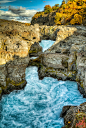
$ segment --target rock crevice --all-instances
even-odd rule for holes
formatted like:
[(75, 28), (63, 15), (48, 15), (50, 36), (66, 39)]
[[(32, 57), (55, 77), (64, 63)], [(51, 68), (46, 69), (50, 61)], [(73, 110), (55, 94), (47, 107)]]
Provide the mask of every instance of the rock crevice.
[[(51, 76), (58, 79), (58, 80), (62, 79), (63, 80), (72, 80), (77, 82), (78, 84), (78, 88), (83, 95), (83, 97), (86, 97), (86, 27), (84, 26), (44, 26), (46, 25), (40, 26), (36, 24), (33, 26), (25, 26), (25, 24), (14, 22), (1, 20), (0, 25), (0, 99), (3, 93), (4, 94), (9, 93), (15, 89), (19, 89), (23, 88), (26, 84), (25, 75), (25, 71), (27, 66), (32, 65), (38, 66), (38, 70), (39, 78), (42, 79), (46, 76)], [(67, 126), (70, 128), (74, 125), (76, 124), (77, 118), (77, 111), (78, 111), (77, 107), (71, 106), (67, 106), (69, 107), (65, 107), (65, 109), (61, 115), (63, 116), (65, 121), (65, 125), (64, 128)], [(42, 49), (39, 45), (38, 42), (42, 40), (43, 39), (50, 39), (55, 41), (55, 43), (47, 50), (43, 53), (42, 54)], [(86, 102), (79, 106), (81, 106), (80, 111), (82, 115), (86, 118), (86, 112), (85, 107), (86, 109)], [(30, 56), (37, 56), (37, 58), (35, 59), (30, 59)]]

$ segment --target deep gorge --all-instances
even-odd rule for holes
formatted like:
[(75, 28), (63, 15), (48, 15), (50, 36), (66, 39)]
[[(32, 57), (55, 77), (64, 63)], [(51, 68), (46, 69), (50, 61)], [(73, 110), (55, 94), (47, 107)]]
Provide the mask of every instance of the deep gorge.
[[(25, 74), (26, 74), (25, 78), (26, 78), (27, 83), (24, 89), (25, 90), (14, 91), (12, 92), (8, 95), (4, 95), (1, 100), (0, 103), (0, 109), (1, 107), (0, 114), (0, 120), (1, 120), (0, 124), (0, 128), (61, 128), (64, 124), (63, 120), (60, 116), (63, 106), (72, 105), (74, 106), (79, 105), (84, 102), (86, 102), (86, 99), (84, 98), (83, 97), (78, 90), (77, 83), (73, 81), (74, 82), (68, 81), (59, 81), (56, 79), (49, 77), (44, 77), (44, 79), (43, 80), (39, 80), (37, 69), (37, 67), (33, 66), (31, 66), (27, 68)], [(43, 52), (48, 46), (48, 40), (46, 41), (44, 41), (45, 45), (43, 44), (43, 40), (42, 43), (42, 44), (44, 47)], [(50, 45), (50, 41), (49, 40), (49, 45)], [(54, 42), (52, 41), (51, 41), (52, 44)]]
[[(86, 98), (86, 27), (84, 26), (73, 26), (69, 25), (65, 26), (66, 25), (54, 26), (40, 26), (37, 24), (29, 26), (25, 26), (25, 24), (18, 23), (10, 21), (10, 25), (8, 21), (1, 21), (0, 24), (0, 77), (0, 97), (2, 102), (3, 98), (4, 97), (8, 97), (12, 94), (16, 92), (12, 90), (17, 90), (21, 95), (22, 90), (18, 91), (18, 90), (22, 89), (27, 88), (27, 84), (28, 84), (25, 77), (25, 71), (28, 66), (36, 66), (39, 68), (33, 67), (39, 72), (35, 75), (39, 76), (39, 81), (42, 81), (41, 82), (47, 77), (51, 79), (50, 77), (53, 77), (58, 83), (57, 79), (61, 81), (65, 81), (69, 80), (74, 82), (75, 81), (77, 82), (76, 89), (79, 89), (72, 94), (72, 95), (76, 96), (75, 92), (80, 91), (78, 98), (82, 93), (84, 98), (85, 96)], [(71, 128), (73, 125), (74, 127), (77, 122), (77, 116), (84, 117), (86, 118), (86, 102), (82, 103), (81, 101), (79, 106), (74, 106), (68, 105), (63, 107), (62, 112), (61, 114), (64, 119), (65, 127)], [(39, 42), (43, 40), (51, 40), (55, 41), (54, 43), (49, 49), (42, 52), (42, 48), (39, 46)], [(37, 108), (42, 107), (46, 109), (48, 104), (49, 103), (41, 105), (35, 104), (34, 104)], [(60, 82), (59, 85), (60, 83), (64, 89), (65, 87), (67, 91), (69, 89), (68, 88)], [(44, 95), (43, 94), (44, 100), (48, 99), (48, 97)], [(54, 96), (57, 94), (54, 90), (53, 94)], [(17, 124), (20, 125), (17, 127), (22, 127), (21, 124)], [(2, 115), (4, 110), (1, 109)], [(30, 58), (35, 57), (34, 60)], [(73, 86), (72, 84), (71, 91), (72, 91)], [(15, 128), (15, 121), (13, 125)], [(16, 101), (14, 98), (13, 102)], [(42, 87), (40, 86), (39, 90)], [(48, 94), (50, 95), (50, 91)], [(22, 104), (21, 102), (20, 100), (20, 104)], [(32, 92), (31, 95), (33, 95)], [(80, 97), (79, 102), (81, 98)], [(10, 95), (5, 95), (8, 94)], [(1, 124), (4, 125), (6, 124)]]

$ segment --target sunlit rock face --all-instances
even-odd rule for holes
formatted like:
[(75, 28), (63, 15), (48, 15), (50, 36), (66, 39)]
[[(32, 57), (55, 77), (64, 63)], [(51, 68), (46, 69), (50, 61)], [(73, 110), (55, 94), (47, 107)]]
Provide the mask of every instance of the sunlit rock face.
[[(18, 55), (17, 60), (21, 61), (22, 68), (23, 68), (25, 72), (25, 68), (28, 66), (29, 60), (29, 51), (33, 43), (36, 42), (36, 43), (42, 40), (48, 39), (53, 40), (55, 41), (53, 45), (53, 46), (44, 52), (44, 54), (40, 55), (40, 60), (38, 60), (36, 61), (41, 62), (42, 68), (40, 66), (39, 74), (40, 78), (42, 78), (47, 75), (47, 76), (51, 75), (50, 76), (56, 77), (56, 78), (65, 80), (68, 79), (77, 81), (81, 86), (84, 90), (86, 93), (86, 76), (85, 69), (86, 47), (86, 28), (83, 26), (44, 26), (40, 26), (36, 24), (33, 26), (34, 25), (29, 26), (25, 26), (25, 24), (18, 23), (14, 22), (0, 22), (0, 63), (1, 67), (3, 64), (3, 68), (6, 69), (6, 73), (9, 69), (7, 68), (11, 66), (7, 66), (9, 65), (10, 61), (16, 62), (16, 55), (17, 57)], [(6, 86), (9, 83), (7, 78), (8, 78), (9, 75), (5, 73), (1, 70), (1, 75), (2, 73), (4, 77), (1, 77), (0, 80), (0, 86), (3, 92), (2, 86)], [(22, 82), (21, 79), (22, 79), (23, 81), (25, 75), (18, 75), (21, 74), (20, 69), (18, 69), (19, 65), (16, 64), (16, 71), (13, 70), (15, 70), (13, 66), (12, 67), (13, 74), (14, 73), (18, 74), (16, 75), (15, 76), (15, 81), (17, 75), (20, 79), (19, 83), (18, 84)], [(15, 85), (16, 81), (15, 82), (14, 79), (9, 80), (10, 81)], [(23, 65), (21, 59), (25, 59), (23, 58), (28, 58), (24, 60), (24, 64), (26, 65)], [(38, 53), (39, 49), (37, 52), (38, 56), (39, 55)], [(10, 76), (12, 75), (10, 71)], [(28, 59), (28, 64), (27, 62)], [(23, 76), (23, 78), (20, 77), (22, 77)]]
[(28, 65), (29, 61), (29, 51), (32, 44), (34, 44), (34, 42), (39, 42), (40, 40), (39, 29), (39, 25), (29, 26), (25, 26), (25, 24), (20, 23), (16, 22), (1, 20), (0, 25), (0, 95), (5, 93), (9, 93), (11, 91), (15, 89), (23, 88), (26, 84), (25, 75), (25, 70)]
[(57, 26), (52, 26), (42, 25), (44, 26), (39, 26), (40, 30), (40, 32), (41, 36), (40, 34), (41, 39), (48, 39), (55, 40), (55, 44), (60, 43), (58, 42), (62, 41), (68, 37), (72, 35), (73, 35), (74, 32), (77, 31), (77, 28), (72, 26), (62, 26), (64, 25), (59, 26), (55, 25)]

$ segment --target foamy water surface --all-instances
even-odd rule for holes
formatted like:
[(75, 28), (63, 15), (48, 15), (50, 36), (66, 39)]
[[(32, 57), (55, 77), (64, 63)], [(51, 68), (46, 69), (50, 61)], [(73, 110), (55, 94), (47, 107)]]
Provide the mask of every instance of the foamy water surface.
[(14, 91), (9, 94), (10, 95), (5, 95), (3, 96), (1, 101), (0, 102), (0, 128), (61, 128), (64, 124), (63, 120), (64, 119), (60, 118), (60, 114), (64, 105), (79, 105), (84, 102), (86, 102), (86, 99), (82, 97), (77, 88), (77, 84), (76, 82), (66, 81), (59, 81), (56, 79), (50, 77), (46, 77), (42, 80), (39, 80), (38, 75), (38, 71), (37, 73), (38, 68), (34, 66), (32, 67), (28, 67), (26, 70), (26, 76), (27, 84), (24, 90)]

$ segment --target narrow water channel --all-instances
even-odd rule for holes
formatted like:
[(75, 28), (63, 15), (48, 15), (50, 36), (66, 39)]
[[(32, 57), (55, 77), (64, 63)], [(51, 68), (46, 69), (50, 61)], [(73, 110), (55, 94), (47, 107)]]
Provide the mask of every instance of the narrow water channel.
[(49, 40), (43, 40), (39, 43), (42, 48), (43, 48), (43, 52), (49, 48), (53, 45), (55, 41)]
[(0, 128), (60, 128), (64, 125), (63, 120), (64, 119), (60, 118), (60, 114), (63, 106), (66, 105), (79, 105), (84, 102), (86, 102), (86, 99), (82, 97), (77, 88), (77, 84), (76, 82), (66, 81), (59, 81), (56, 79), (50, 77), (46, 77), (42, 80), (39, 80), (38, 76), (37, 67), (33, 66), (35, 67), (28, 67), (26, 70), (26, 76), (27, 84), (24, 90), (19, 90), (18, 92), (14, 91), (12, 92), (8, 95), (3, 96), (1, 101), (0, 102)]

